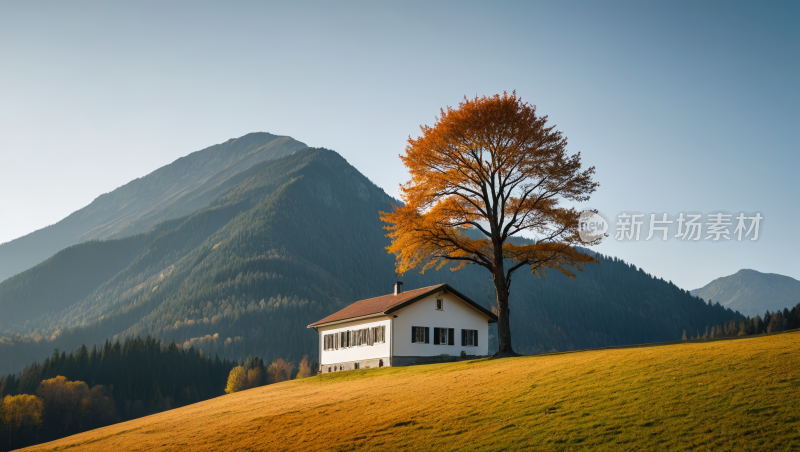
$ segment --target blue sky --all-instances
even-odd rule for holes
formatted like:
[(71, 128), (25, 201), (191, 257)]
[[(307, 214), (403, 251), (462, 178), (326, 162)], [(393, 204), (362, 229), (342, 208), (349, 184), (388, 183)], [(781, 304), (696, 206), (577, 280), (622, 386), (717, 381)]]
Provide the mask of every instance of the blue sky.
[(571, 152), (581, 152), (585, 164), (596, 166), (600, 188), (589, 204), (611, 218), (622, 212), (760, 212), (764, 218), (758, 242), (682, 243), (678, 241), (619, 243), (609, 239), (596, 250), (622, 258), (689, 290), (745, 267), (800, 278), (794, 238), (800, 222), (797, 195), (800, 54), (800, 2), (283, 2), (6, 2), (0, 3), (0, 243), (60, 220), (100, 195), (191, 152), (256, 130), (291, 136), (308, 144), (335, 150), (393, 196), (407, 176), (398, 158), (409, 135), (417, 135), (420, 124), (432, 124), (439, 109), (471, 96), (515, 90), (569, 138)]

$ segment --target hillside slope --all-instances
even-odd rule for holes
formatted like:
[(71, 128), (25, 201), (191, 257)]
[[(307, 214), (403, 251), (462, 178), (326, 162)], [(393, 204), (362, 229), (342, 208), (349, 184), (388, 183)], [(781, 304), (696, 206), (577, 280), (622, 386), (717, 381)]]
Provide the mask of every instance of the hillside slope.
[(772, 312), (792, 307), (800, 303), (800, 281), (790, 277), (777, 274), (770, 274), (748, 269), (743, 269), (732, 275), (716, 279), (702, 288), (689, 291), (692, 295), (697, 296), (705, 300), (711, 300), (731, 309), (752, 317), (763, 314), (768, 310)]
[(800, 331), (762, 337), (544, 355), (528, 357), (342, 372), (262, 387), (35, 446), (28, 450), (287, 450), (609, 450), (793, 450), (800, 447), (800, 396)]
[(199, 209), (231, 183), (231, 178), (256, 163), (286, 155), (306, 147), (303, 143), (284, 136), (277, 136), (266, 133), (253, 133), (192, 153), (97, 198), (89, 205), (75, 212), (57, 223), (6, 243), (0, 244), (0, 281), (38, 264), (65, 247), (95, 239), (118, 238), (144, 232), (163, 221), (184, 216)]
[[(389, 210), (395, 201), (333, 151), (307, 148), (282, 158), (260, 163), (237, 175), (237, 181), (192, 215), (163, 222), (148, 232), (116, 240), (89, 242), (63, 250), (42, 264), (0, 283), (0, 333), (24, 335), (0, 340), (0, 373), (17, 371), (34, 359), (45, 359), (55, 347), (68, 350), (114, 338), (149, 334), (168, 342), (172, 340), (224, 357), (239, 358), (256, 354), (268, 361), (281, 357), (297, 361), (304, 355), (317, 356), (317, 335), (305, 326), (356, 300), (389, 293), (395, 280), (393, 256), (386, 253), (388, 242), (377, 212)], [(690, 334), (742, 317), (719, 306), (710, 306), (679, 288), (617, 259), (600, 256), (601, 265), (589, 265), (573, 281), (555, 271), (543, 279), (521, 272), (515, 279), (511, 296), (513, 345), (519, 352), (529, 353), (680, 339), (683, 328)], [(446, 270), (404, 274), (405, 287), (412, 288), (447, 283), (488, 308), (494, 293), (490, 277), (482, 268), (469, 267), (454, 273)], [(491, 330), (489, 346), (495, 346)]]

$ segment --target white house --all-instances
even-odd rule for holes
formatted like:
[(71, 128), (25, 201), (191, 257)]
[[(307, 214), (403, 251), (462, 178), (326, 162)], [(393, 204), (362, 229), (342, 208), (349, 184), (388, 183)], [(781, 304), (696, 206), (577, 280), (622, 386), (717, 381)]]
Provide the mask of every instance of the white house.
[(320, 372), (328, 372), (372, 367), (399, 366), (433, 360), (444, 355), (457, 358), (463, 350), (468, 355), (488, 355), (488, 325), (497, 321), (496, 315), (445, 284), (437, 285), (403, 292), (401, 288), (402, 282), (396, 282), (395, 293), (359, 301), (308, 326), (319, 333), (320, 359)]

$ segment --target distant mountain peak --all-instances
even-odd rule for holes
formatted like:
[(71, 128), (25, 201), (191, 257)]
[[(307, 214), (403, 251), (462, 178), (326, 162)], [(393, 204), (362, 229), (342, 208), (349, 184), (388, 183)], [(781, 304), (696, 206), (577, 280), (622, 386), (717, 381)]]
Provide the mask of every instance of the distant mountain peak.
[(800, 302), (800, 281), (787, 276), (773, 273), (764, 273), (751, 269), (742, 269), (731, 275), (718, 278), (701, 288), (695, 289), (689, 292), (707, 301), (711, 300), (731, 309), (752, 317), (756, 315), (763, 315), (766, 310), (774, 311), (786, 308), (791, 308)]

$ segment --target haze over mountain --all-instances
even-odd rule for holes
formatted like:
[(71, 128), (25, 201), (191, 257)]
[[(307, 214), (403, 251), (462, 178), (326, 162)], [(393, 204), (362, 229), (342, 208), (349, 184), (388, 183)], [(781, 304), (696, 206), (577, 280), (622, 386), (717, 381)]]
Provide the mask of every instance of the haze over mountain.
[[(117, 239), (85, 242), (66, 248), (40, 264), (0, 283), (0, 345), (0, 373), (8, 372), (50, 355), (54, 346), (63, 349), (145, 334), (235, 359), (257, 354), (268, 361), (280, 357), (297, 360), (305, 354), (315, 358), (318, 352), (317, 334), (305, 326), (357, 300), (389, 293), (395, 280), (394, 257), (385, 251), (389, 241), (378, 214), (397, 202), (331, 150), (306, 148), (282, 157), (258, 163), (228, 178), (204, 206), (194, 213), (162, 222), (146, 232)], [(743, 317), (718, 305), (709, 305), (672, 284), (617, 259), (599, 256), (602, 265), (589, 265), (572, 280), (555, 271), (541, 279), (520, 270), (511, 289), (512, 337), (515, 350), (528, 353), (680, 339), (684, 328), (690, 333)], [(474, 266), (455, 272), (444, 270), (404, 274), (405, 289), (445, 282), (489, 308), (495, 296), (489, 273)], [(490, 347), (497, 346), (490, 330)]]
[(235, 182), (232, 177), (256, 163), (290, 154), (307, 146), (289, 137), (272, 135), (267, 133), (253, 133), (192, 153), (97, 198), (87, 206), (75, 212), (57, 223), (6, 243), (0, 244), (0, 281), (40, 263), (65, 247), (95, 239), (120, 238), (150, 230), (159, 222), (188, 215), (202, 207), (216, 195)]
[(786, 308), (790, 309), (800, 303), (800, 281), (790, 277), (771, 273), (763, 273), (749, 269), (743, 269), (732, 275), (715, 279), (704, 287), (690, 291), (692, 295), (697, 296), (705, 300), (712, 300), (724, 306), (748, 316), (762, 315), (768, 310), (772, 312)]

